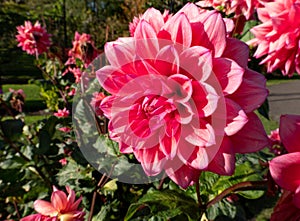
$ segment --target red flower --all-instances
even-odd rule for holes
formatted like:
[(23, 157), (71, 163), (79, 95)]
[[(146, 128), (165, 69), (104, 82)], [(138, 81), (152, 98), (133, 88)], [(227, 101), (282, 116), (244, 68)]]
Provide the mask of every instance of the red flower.
[(215, 11), (209, 11), (200, 10), (196, 5), (189, 3), (173, 16), (166, 19), (158, 10), (148, 9), (138, 22), (132, 37), (128, 38), (121, 38), (116, 41), (107, 43), (105, 47), (105, 53), (110, 65), (104, 67), (96, 72), (99, 82), (111, 95), (103, 99), (101, 103), (101, 108), (110, 120), (109, 125), (110, 137), (119, 143), (120, 151), (124, 153), (133, 153), (141, 164), (146, 174), (152, 176), (160, 173), (164, 170), (171, 179), (181, 186), (185, 188), (197, 180), (201, 171), (206, 170), (225, 175), (233, 174), (235, 163), (235, 153), (243, 153), (256, 151), (268, 145), (268, 139), (261, 123), (253, 111), (260, 106), (267, 96), (267, 91), (265, 87), (265, 80), (263, 76), (247, 68), (248, 56), (248, 46), (241, 41), (227, 37), (225, 24), (220, 14)]
[(265, 56), (261, 63), (262, 64), (267, 64), (268, 72), (272, 72), (279, 68), (284, 75), (292, 76), (296, 70), (300, 75), (300, 47), (299, 43), (300, 37), (300, 11), (299, 0), (275, 0), (274, 2), (264, 3), (264, 8), (258, 9), (258, 16), (262, 24), (258, 25), (251, 29), (251, 31), (256, 37), (248, 43), (250, 44), (258, 46), (254, 56), (258, 58)]
[[(277, 184), (285, 190), (287, 190), (291, 193), (287, 196), (287, 193), (283, 194), (274, 211), (275, 213), (288, 214), (290, 212), (286, 206), (279, 204), (293, 204), (293, 207), (289, 207), (292, 209), (294, 207), (298, 207), (298, 212), (294, 214), (294, 217), (288, 220), (298, 220), (300, 216), (300, 156), (300, 145), (299, 141), (300, 131), (300, 116), (294, 115), (283, 115), (280, 120), (280, 124), (279, 133), (283, 144), (286, 149), (289, 153), (276, 157), (270, 161), (270, 172), (273, 178)], [(273, 215), (271, 220), (281, 220), (277, 215), (277, 217)], [(284, 208), (284, 211), (279, 211)], [(286, 220), (288, 219), (281, 219), (282, 220)]]
[(99, 54), (99, 51), (95, 48), (94, 43), (91, 39), (91, 35), (84, 33), (81, 35), (77, 32), (75, 32), (75, 35), (73, 43), (73, 47), (68, 53), (69, 58), (66, 64), (76, 64), (76, 59), (80, 59), (84, 64), (86, 68)]
[(104, 93), (102, 92), (95, 92), (94, 94), (93, 92), (93, 97), (90, 104), (94, 108), (96, 115), (101, 116), (103, 116), (103, 112), (100, 107), (101, 101), (106, 97)]
[(66, 189), (68, 193), (68, 197), (64, 192), (59, 190), (55, 187), (53, 187), (53, 192), (51, 196), (51, 203), (43, 200), (36, 200), (34, 203), (34, 207), (38, 214), (31, 215), (21, 219), (21, 221), (83, 221), (85, 213), (81, 209), (77, 209), (82, 199), (81, 197), (75, 201), (76, 196), (74, 191), (67, 186)]
[(29, 54), (34, 55), (38, 55), (43, 53), (47, 51), (51, 44), (50, 40), (50, 36), (47, 32), (45, 28), (41, 27), (40, 23), (37, 21), (32, 27), (32, 23), (29, 21), (25, 21), (25, 25), (24, 26), (22, 25), (17, 27), (18, 33), (18, 35), (16, 35), (17, 41), (19, 42), (18, 46), (20, 47)]
[(59, 118), (63, 118), (68, 117), (70, 113), (69, 110), (68, 111), (65, 107), (64, 109), (61, 110), (60, 108), (55, 114), (54, 112), (54, 116), (58, 117)]

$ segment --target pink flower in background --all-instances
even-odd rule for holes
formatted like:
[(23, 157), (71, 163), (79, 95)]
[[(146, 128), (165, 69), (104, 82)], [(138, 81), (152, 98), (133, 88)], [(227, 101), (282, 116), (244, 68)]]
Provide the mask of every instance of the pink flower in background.
[(234, 14), (235, 17), (243, 16), (247, 19), (245, 20), (249, 20), (251, 19), (255, 9), (259, 4), (260, 0), (204, 0), (196, 3), (198, 5), (202, 7), (212, 7), (223, 11), (228, 15), (235, 13)]
[(104, 93), (102, 92), (95, 92), (94, 94), (93, 92), (93, 97), (91, 101), (91, 106), (94, 108), (96, 115), (101, 116), (103, 116), (103, 112), (100, 107), (101, 101), (106, 97)]
[[(274, 213), (271, 220), (299, 220), (300, 216), (300, 151), (300, 144), (299, 140), (300, 132), (300, 116), (294, 115), (282, 115), (280, 119), (280, 125), (279, 132), (281, 140), (288, 153), (274, 158), (269, 163), (270, 167), (270, 171), (271, 175), (277, 184), (285, 190), (285, 191), (275, 208)], [(292, 211), (298, 211), (297, 213), (291, 212)], [(297, 207), (297, 210), (292, 208)], [(292, 216), (288, 216), (289, 213)]]
[(84, 62), (86, 68), (99, 54), (99, 51), (95, 48), (94, 43), (91, 39), (91, 35), (84, 33), (81, 35), (77, 32), (75, 32), (75, 34), (73, 42), (73, 47), (68, 53), (69, 58), (66, 64), (76, 64), (76, 59), (79, 59)]
[(62, 164), (60, 165), (64, 165), (63, 166), (67, 164), (67, 159), (65, 158), (61, 159), (58, 161)]
[(76, 193), (67, 186), (66, 185), (66, 189), (68, 193), (68, 197), (64, 192), (59, 190), (55, 187), (53, 187), (53, 191), (51, 197), (51, 203), (43, 200), (36, 200), (34, 203), (34, 209), (40, 214), (31, 215), (21, 219), (21, 221), (38, 221), (42, 220), (49, 221), (83, 221), (85, 213), (80, 209), (78, 209), (79, 204), (81, 203), (82, 197), (76, 200)]
[(69, 110), (68, 111), (65, 107), (64, 109), (61, 110), (60, 108), (55, 114), (54, 112), (54, 116), (58, 117), (59, 118), (63, 118), (68, 117), (70, 113)]
[(265, 79), (262, 75), (247, 68), (248, 56), (248, 46), (239, 40), (227, 37), (227, 33), (224, 21), (220, 14), (215, 11), (207, 11), (199, 9), (196, 5), (189, 3), (182, 8), (179, 12), (167, 19), (156, 9), (148, 9), (131, 30), (134, 36), (128, 38), (120, 38), (116, 41), (107, 43), (105, 47), (105, 53), (110, 64), (95, 72), (100, 83), (111, 95), (102, 100), (101, 105), (104, 115), (110, 119), (109, 125), (110, 137), (119, 143), (120, 151), (124, 153), (133, 153), (142, 166), (147, 175), (154, 176), (164, 171), (176, 183), (185, 188), (198, 180), (201, 171), (206, 170), (225, 175), (230, 175), (234, 172), (235, 162), (235, 153), (244, 153), (257, 151), (268, 145), (268, 139), (259, 118), (252, 112), (263, 103), (268, 93), (265, 87)]
[(270, 139), (275, 142), (280, 142), (281, 141), (279, 133), (279, 128), (276, 129), (271, 131), (270, 135), (269, 136)]
[(260, 64), (266, 64), (268, 73), (280, 69), (283, 75), (292, 76), (296, 70), (300, 75), (300, 48), (299, 44), (300, 36), (300, 11), (299, 0), (275, 0), (274, 2), (264, 3), (264, 8), (258, 9), (258, 16), (262, 24), (258, 25), (250, 30), (254, 34), (255, 38), (248, 43), (251, 45), (258, 46), (254, 56), (258, 58), (264, 57)]
[(29, 21), (25, 21), (25, 25), (24, 26), (22, 25), (17, 27), (18, 33), (18, 35), (16, 35), (17, 41), (19, 42), (18, 46), (20, 47), (29, 54), (34, 55), (38, 55), (43, 53), (47, 51), (51, 44), (50, 37), (45, 28), (41, 27), (40, 23), (37, 21), (34, 25)]
[(69, 127), (61, 127), (57, 129), (61, 131), (63, 132), (66, 133), (72, 132), (70, 131), (73, 130)]

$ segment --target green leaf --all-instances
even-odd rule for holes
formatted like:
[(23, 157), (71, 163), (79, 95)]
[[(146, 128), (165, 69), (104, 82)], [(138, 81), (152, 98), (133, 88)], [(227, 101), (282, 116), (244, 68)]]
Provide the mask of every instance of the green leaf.
[(186, 216), (187, 220), (196, 220), (200, 218), (200, 211), (197, 204), (194, 199), (189, 197), (183, 193), (177, 191), (167, 190), (160, 191), (154, 190), (150, 190), (147, 194), (142, 197), (137, 203), (131, 204), (128, 210), (124, 220), (127, 221), (137, 217), (143, 218), (141, 217), (147, 218), (147, 220), (153, 219), (158, 220), (169, 220), (169, 219), (184, 215)]
[(8, 120), (2, 121), (0, 122), (0, 126), (5, 137), (6, 137), (13, 141), (17, 140), (21, 135), (23, 131), (24, 122), (19, 119), (10, 119)]
[(267, 119), (270, 120), (269, 115), (269, 103), (267, 98), (264, 103), (257, 109), (260, 114)]
[(39, 145), (37, 149), (35, 149), (35, 153), (38, 154), (44, 154), (49, 151), (51, 144), (51, 138), (50, 134), (45, 130), (43, 129), (39, 131)]
[(86, 167), (81, 166), (81, 165), (76, 163), (74, 160), (70, 159), (69, 158), (67, 165), (66, 165), (59, 171), (57, 175), (57, 179), (59, 183), (59, 185), (64, 186), (67, 184), (71, 186), (72, 187), (78, 188), (79, 185), (80, 187), (80, 180), (89, 180), (91, 183), (92, 177), (92, 168)]

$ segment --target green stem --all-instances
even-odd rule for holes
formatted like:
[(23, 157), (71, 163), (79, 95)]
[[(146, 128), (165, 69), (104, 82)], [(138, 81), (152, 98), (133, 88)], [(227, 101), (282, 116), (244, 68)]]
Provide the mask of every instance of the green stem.
[(268, 182), (269, 181), (266, 180), (262, 181), (247, 181), (236, 184), (226, 189), (218, 195), (213, 199), (206, 204), (205, 208), (208, 208), (220, 201), (225, 197), (232, 193), (237, 191), (241, 191), (257, 189), (265, 189)]

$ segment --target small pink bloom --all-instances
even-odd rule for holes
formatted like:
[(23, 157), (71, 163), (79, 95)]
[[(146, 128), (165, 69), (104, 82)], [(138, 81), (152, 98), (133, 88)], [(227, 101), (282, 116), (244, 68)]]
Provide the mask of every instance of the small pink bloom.
[(62, 164), (60, 165), (64, 165), (63, 166), (67, 164), (67, 159), (65, 158), (61, 159), (58, 161)]
[(81, 35), (77, 32), (75, 32), (75, 36), (73, 42), (73, 47), (68, 53), (69, 58), (66, 64), (76, 64), (76, 59), (80, 59), (83, 63), (84, 62), (86, 68), (99, 54), (99, 51), (95, 48), (94, 43), (91, 39), (91, 35), (84, 33)]
[(63, 132), (67, 133), (71, 132), (71, 128), (69, 127), (62, 127), (57, 129)]
[(76, 89), (74, 88), (72, 88), (68, 93), (69, 96), (74, 96), (76, 92)]
[(260, 64), (266, 64), (268, 69), (267, 71), (271, 73), (277, 69), (280, 69), (283, 75), (292, 76), (295, 71), (300, 75), (300, 52), (299, 48), (300, 32), (300, 8), (298, 0), (275, 0), (274, 2), (264, 3), (264, 8), (258, 8), (258, 16), (262, 24), (258, 25), (250, 30), (254, 34), (255, 38), (248, 43), (252, 45), (258, 46), (254, 56), (258, 58), (264, 57)]
[(41, 27), (40, 23), (37, 21), (33, 26), (31, 22), (29, 21), (25, 21), (25, 25), (24, 26), (22, 25), (17, 27), (18, 33), (18, 35), (16, 35), (17, 41), (19, 42), (18, 46), (20, 47), (29, 54), (33, 55), (37, 55), (42, 54), (42, 53), (47, 51), (51, 44), (50, 40), (50, 36), (47, 32), (45, 28)]
[[(300, 116), (296, 115), (282, 115), (280, 121), (279, 133), (282, 142), (284, 146), (289, 153), (276, 157), (270, 161), (269, 165), (271, 175), (276, 183), (285, 190), (292, 192), (288, 195), (284, 194), (278, 203), (274, 211), (274, 213), (282, 215), (284, 213), (289, 214), (290, 211), (287, 206), (283, 205), (292, 204), (298, 208), (298, 212), (300, 208), (300, 148), (299, 140), (300, 132)], [(300, 212), (290, 217), (288, 220), (299, 220)], [(271, 220), (279, 220), (273, 215)], [(279, 211), (284, 208), (287, 209), (286, 211)]]
[(280, 142), (281, 141), (279, 133), (279, 128), (276, 129), (271, 131), (271, 134), (269, 136), (270, 139), (275, 142)]
[(30, 215), (20, 220), (23, 221), (45, 221), (65, 221), (63, 220), (70, 221), (83, 221), (85, 213), (80, 209), (78, 209), (79, 204), (81, 203), (82, 197), (75, 201), (76, 196), (74, 191), (67, 186), (66, 185), (66, 189), (68, 193), (68, 197), (64, 192), (59, 190), (55, 187), (53, 187), (53, 192), (51, 196), (51, 203), (43, 200), (36, 200), (34, 203), (34, 209), (40, 214)]
[(55, 114), (54, 112), (54, 116), (58, 117), (59, 118), (63, 118), (68, 117), (70, 113), (69, 110), (68, 111), (65, 107), (64, 109), (61, 110), (60, 108)]
[(70, 68), (69, 66), (68, 70), (74, 75), (75, 79), (75, 83), (79, 83), (81, 79), (82, 75), (82, 72), (80, 68)]
[(225, 175), (230, 175), (234, 172), (235, 162), (235, 153), (244, 153), (257, 151), (268, 145), (268, 138), (260, 121), (253, 111), (263, 103), (268, 93), (265, 87), (265, 78), (260, 74), (247, 68), (249, 50), (247, 45), (239, 40), (228, 37), (225, 23), (219, 12), (202, 10), (192, 3), (188, 3), (176, 14), (167, 18), (157, 10), (152, 8), (147, 10), (131, 28), (132, 37), (119, 39), (113, 42), (108, 42), (105, 46), (105, 54), (110, 64), (95, 72), (102, 87), (112, 95), (102, 99), (101, 105), (104, 115), (110, 119), (109, 125), (110, 137), (119, 143), (121, 153), (133, 153), (142, 166), (146, 174), (150, 176), (159, 175), (163, 170), (176, 183), (185, 188), (197, 181), (201, 171), (206, 170)]
[(101, 116), (103, 116), (103, 112), (100, 107), (101, 101), (106, 97), (104, 93), (102, 92), (95, 92), (94, 94), (93, 92), (93, 97), (90, 104), (94, 108), (96, 115)]

